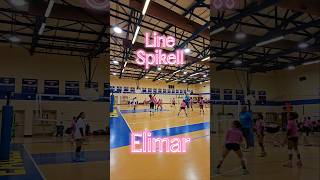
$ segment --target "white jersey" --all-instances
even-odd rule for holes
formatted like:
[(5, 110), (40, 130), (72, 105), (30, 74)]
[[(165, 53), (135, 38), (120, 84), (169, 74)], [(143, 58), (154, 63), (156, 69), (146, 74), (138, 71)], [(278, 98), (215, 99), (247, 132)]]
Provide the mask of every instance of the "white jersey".
[(138, 101), (136, 99), (132, 101), (133, 106), (134, 105), (137, 105), (138, 103)]
[[(75, 125), (75, 129), (74, 138), (76, 139), (80, 139), (84, 138), (85, 134), (86, 125), (86, 121), (84, 119), (80, 118), (80, 120), (79, 118)], [(82, 136), (80, 131), (81, 127), (83, 131), (83, 136)]]

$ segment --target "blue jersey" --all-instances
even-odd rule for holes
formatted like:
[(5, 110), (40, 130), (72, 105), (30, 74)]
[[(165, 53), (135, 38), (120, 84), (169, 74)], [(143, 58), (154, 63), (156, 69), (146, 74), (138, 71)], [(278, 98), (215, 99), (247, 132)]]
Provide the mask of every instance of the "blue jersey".
[(252, 128), (253, 123), (252, 120), (252, 113), (250, 112), (241, 112), (240, 115), (240, 122), (242, 126), (242, 128)]
[(188, 102), (189, 104), (190, 98), (189, 96), (185, 96), (185, 100), (187, 104)]

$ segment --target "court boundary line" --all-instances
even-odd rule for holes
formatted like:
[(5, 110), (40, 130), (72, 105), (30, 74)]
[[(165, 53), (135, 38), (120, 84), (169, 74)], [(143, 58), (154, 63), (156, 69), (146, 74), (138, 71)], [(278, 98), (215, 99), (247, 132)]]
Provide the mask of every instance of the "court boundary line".
[(22, 143), (23, 148), (28, 156), (30, 158), (32, 162), (35, 166), (40, 175), (43, 180), (47, 180), (43, 173), (40, 169), (39, 167), (34, 160), (26, 146), (23, 144)]
[[(210, 121), (206, 122), (204, 122), (191, 124), (187, 124), (180, 126), (174, 126), (169, 128), (169, 130), (171, 128), (178, 128), (184, 126), (191, 125), (195, 125), (203, 123), (210, 123)], [(164, 128), (160, 129), (155, 129), (149, 131), (154, 131), (159, 130), (168, 129), (168, 128)], [(211, 127), (207, 128), (202, 129), (202, 130), (207, 129), (211, 129), (209, 128)], [(186, 132), (189, 133), (191, 132)], [(186, 133), (181, 133), (184, 134)], [(200, 131), (199, 129), (198, 131)]]
[(125, 122), (126, 124), (129, 128), (131, 133), (133, 132), (127, 121), (124, 117), (122, 113), (121, 112), (120, 108), (118, 107), (117, 106), (117, 110), (121, 117)]

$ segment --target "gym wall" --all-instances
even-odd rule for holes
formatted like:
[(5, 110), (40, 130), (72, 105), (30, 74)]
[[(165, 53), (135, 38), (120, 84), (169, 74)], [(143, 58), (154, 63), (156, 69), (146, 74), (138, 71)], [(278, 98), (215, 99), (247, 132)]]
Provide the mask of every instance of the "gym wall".
[[(21, 93), (22, 88), (21, 86), (23, 78), (38, 79), (38, 93), (40, 94), (44, 93), (44, 80), (59, 80), (59, 95), (65, 95), (65, 81), (80, 81), (80, 95), (84, 88), (85, 80), (84, 72), (79, 57), (63, 56), (40, 54), (36, 54), (32, 56), (25, 49), (19, 48), (11, 48), (7, 46), (2, 46), (1, 49), (2, 58), (8, 62), (0, 65), (0, 77), (6, 77), (15, 78), (15, 93)], [(81, 111), (85, 112), (87, 121), (90, 125), (92, 130), (105, 128), (107, 119), (108, 102), (68, 101), (62, 101), (57, 100), (53, 101), (42, 101), (42, 108), (52, 114), (48, 116), (53, 116), (59, 120), (65, 121), (64, 123), (65, 127), (69, 126), (73, 116), (78, 115)], [(16, 116), (16, 122), (20, 124), (20, 132), (16, 132), (21, 135), (30, 136), (40, 131), (38, 125), (39, 122), (35, 121), (35, 111), (37, 108), (37, 102), (34, 100), (11, 100), (15, 110), (18, 114)], [(104, 58), (98, 60), (98, 65), (93, 80), (94, 81), (98, 82), (99, 93), (102, 97), (104, 89), (104, 83), (107, 83), (107, 69), (105, 68), (110, 62)], [(1, 105), (5, 104), (5, 100), (1, 99), (0, 102)]]
[[(192, 92), (198, 95), (191, 95), (191, 97), (197, 97), (200, 95), (205, 98), (209, 100), (209, 93), (210, 89), (209, 87), (209, 83), (203, 83), (201, 86), (200, 84), (187, 86), (186, 84), (169, 83), (165, 83), (165, 81), (155, 81), (155, 82), (150, 79), (143, 79), (139, 81), (139, 86), (141, 89), (144, 88), (168, 89), (168, 85), (174, 85), (174, 89), (178, 89), (187, 90), (185, 89), (192, 90)], [(137, 88), (137, 80), (130, 79), (124, 78), (119, 79), (118, 77), (112, 76), (111, 75), (110, 81), (110, 85), (113, 86), (132, 87)], [(136, 93), (115, 93), (116, 103), (119, 104), (119, 98), (124, 95), (128, 97), (129, 101), (130, 100), (136, 96), (138, 100), (141, 104), (145, 99), (148, 100), (148, 93), (144, 94)], [(177, 95), (179, 94), (168, 95), (170, 94), (157, 94), (157, 99), (161, 98), (162, 100), (163, 98), (163, 103), (170, 103), (172, 98), (175, 97), (177, 101), (178, 101), (182, 100), (183, 94)]]
[[(266, 96), (268, 103), (261, 105), (257, 105), (253, 106), (253, 111), (265, 113), (266, 112), (283, 112), (284, 103), (289, 101), (292, 105), (294, 110), (298, 112), (302, 116), (308, 116), (319, 117), (320, 101), (319, 94), (320, 96), (320, 66), (318, 63), (317, 65), (301, 66), (294, 70), (286, 70), (274, 71), (266, 73), (256, 73), (251, 76), (252, 78), (250, 88), (256, 91), (256, 99), (258, 99), (257, 91), (263, 90), (266, 91)], [(215, 72), (211, 77), (212, 86), (210, 87), (220, 89), (221, 93), (221, 99), (223, 99), (223, 89), (233, 89), (233, 99), (235, 99), (235, 89), (246, 89), (245, 76), (245, 72), (226, 70)], [(305, 77), (307, 80), (300, 80), (301, 77)]]

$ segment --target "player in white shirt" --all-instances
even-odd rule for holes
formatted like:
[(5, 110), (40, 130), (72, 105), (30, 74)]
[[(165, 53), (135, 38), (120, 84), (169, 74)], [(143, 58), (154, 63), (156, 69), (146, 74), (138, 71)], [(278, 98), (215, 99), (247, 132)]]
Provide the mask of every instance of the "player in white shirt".
[(81, 151), (83, 143), (85, 140), (85, 131), (86, 125), (85, 116), (84, 112), (81, 112), (78, 116), (76, 120), (75, 127), (74, 137), (76, 145), (75, 156), (75, 161), (84, 161), (84, 157), (81, 155)]
[(138, 104), (137, 98), (135, 96), (132, 101), (133, 108), (133, 112), (136, 112), (136, 108)]

